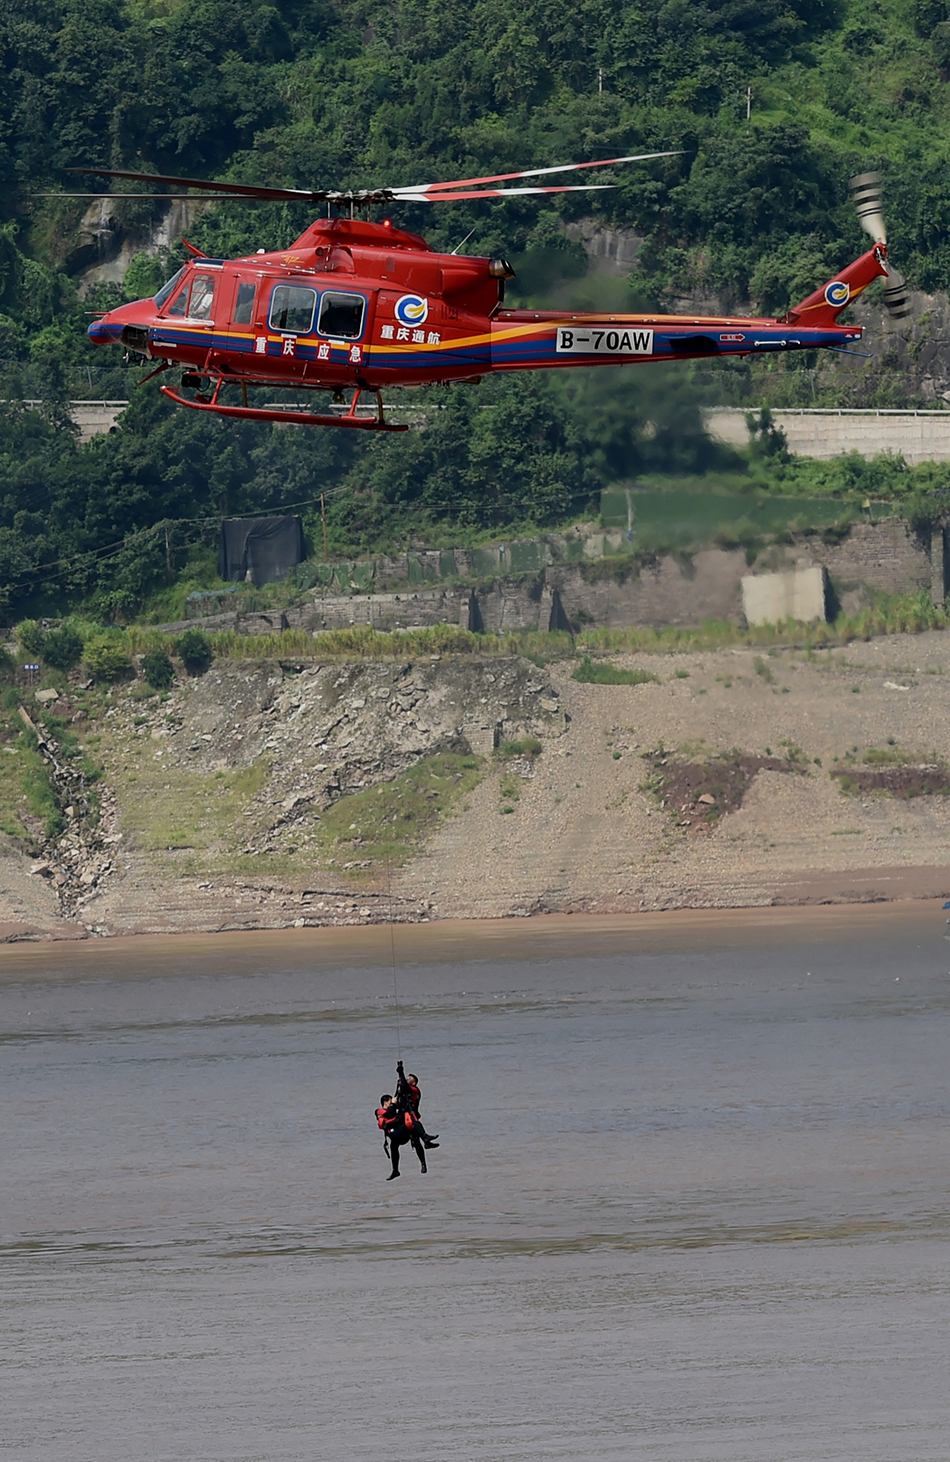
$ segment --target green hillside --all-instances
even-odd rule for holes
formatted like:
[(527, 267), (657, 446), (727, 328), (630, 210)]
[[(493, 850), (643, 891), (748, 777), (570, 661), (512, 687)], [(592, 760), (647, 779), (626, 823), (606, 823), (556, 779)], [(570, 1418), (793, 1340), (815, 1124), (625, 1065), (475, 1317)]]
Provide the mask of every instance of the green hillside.
[[(185, 419), (131, 372), (85, 342), (86, 310), (118, 301), (118, 286), (99, 286), (83, 301), (78, 295), (80, 201), (31, 196), (77, 186), (64, 169), (81, 162), (295, 185), (403, 184), (648, 150), (683, 149), (681, 157), (615, 170), (613, 191), (540, 200), (405, 207), (397, 220), (440, 246), (513, 255), (522, 298), (648, 304), (696, 293), (776, 311), (806, 293), (865, 246), (846, 195), (849, 175), (876, 166), (885, 174), (892, 254), (914, 284), (931, 291), (950, 286), (950, 5), (827, 0), (556, 4), (403, 0), (387, 6), (341, 0), (204, 0), (7, 0), (0, 13), (0, 397), (0, 596), (6, 617), (84, 602), (103, 615), (131, 615), (167, 580), (169, 561), (157, 521), (172, 523), (172, 574), (208, 575), (208, 521), (227, 513), (304, 503), (330, 488), (330, 530), (337, 549), (557, 521), (588, 510), (601, 486), (646, 472), (677, 474), (732, 467), (783, 485), (768, 462), (730, 463), (703, 438), (697, 410), (704, 399), (795, 400), (808, 359), (707, 370), (603, 372), (572, 383), (531, 378), (431, 394), (428, 429), (385, 441)], [(224, 204), (200, 218), (194, 242), (217, 255), (287, 244), (310, 220), (301, 206)], [(584, 216), (644, 237), (633, 283), (585, 278), (586, 258), (561, 225)], [(825, 362), (809, 399), (903, 402), (908, 389), (886, 361), (846, 373)], [(119, 431), (80, 451), (64, 425), (63, 402), (74, 397), (134, 398)], [(128, 297), (151, 292), (176, 261), (136, 259), (125, 283)], [(145, 235), (160, 215), (149, 200), (116, 205), (125, 228)]]

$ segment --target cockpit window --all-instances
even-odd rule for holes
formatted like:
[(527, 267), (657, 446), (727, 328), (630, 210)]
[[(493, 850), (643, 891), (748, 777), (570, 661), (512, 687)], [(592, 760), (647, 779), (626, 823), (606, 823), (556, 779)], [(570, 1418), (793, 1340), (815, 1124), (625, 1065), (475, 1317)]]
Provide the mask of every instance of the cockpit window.
[(192, 287), (189, 312), (189, 316), (194, 319), (208, 319), (210, 316), (214, 293), (215, 281), (214, 276), (196, 274)]
[(188, 286), (186, 285), (180, 292), (168, 309), (167, 314), (170, 316), (187, 316)]
[(158, 292), (155, 297), (155, 305), (159, 310), (171, 296), (184, 275), (185, 270), (183, 265), (177, 272)]
[(306, 334), (311, 330), (316, 302), (316, 291), (310, 288), (291, 286), (276, 286), (272, 292), (269, 322), (271, 330), (297, 334)]
[(234, 313), (234, 323), (241, 324), (250, 324), (253, 319), (253, 310), (256, 288), (254, 284), (239, 282)]
[(361, 335), (365, 310), (365, 301), (362, 296), (342, 293), (327, 292), (322, 295), (318, 327), (319, 333), (339, 339), (356, 339)]

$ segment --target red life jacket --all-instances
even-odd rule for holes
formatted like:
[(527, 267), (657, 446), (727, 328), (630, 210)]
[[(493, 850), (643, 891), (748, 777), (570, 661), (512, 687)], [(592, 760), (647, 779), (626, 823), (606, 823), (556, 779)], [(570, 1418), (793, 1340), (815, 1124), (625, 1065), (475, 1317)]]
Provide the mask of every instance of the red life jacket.
[(378, 1129), (383, 1130), (394, 1125), (398, 1118), (398, 1114), (393, 1112), (391, 1107), (381, 1107), (376, 1109), (375, 1114), (377, 1119)]
[(418, 1114), (419, 1107), (421, 1099), (421, 1092), (418, 1085), (407, 1083), (411, 1109), (414, 1113)]

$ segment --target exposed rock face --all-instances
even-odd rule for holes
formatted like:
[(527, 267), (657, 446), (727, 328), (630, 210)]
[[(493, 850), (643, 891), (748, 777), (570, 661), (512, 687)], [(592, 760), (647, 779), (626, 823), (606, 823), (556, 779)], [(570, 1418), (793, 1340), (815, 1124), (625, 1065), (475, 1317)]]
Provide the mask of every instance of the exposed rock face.
[(413, 662), (339, 662), (311, 665), (237, 663), (216, 665), (198, 682), (182, 705), (179, 724), (168, 731), (177, 764), (203, 771), (247, 764), (266, 754), (272, 768), (266, 796), (280, 806), (289, 799), (324, 804), (405, 771), (423, 756), (450, 749), (486, 754), (502, 741), (530, 734), (556, 734), (566, 724), (558, 696), (547, 675), (523, 659), (458, 656)]

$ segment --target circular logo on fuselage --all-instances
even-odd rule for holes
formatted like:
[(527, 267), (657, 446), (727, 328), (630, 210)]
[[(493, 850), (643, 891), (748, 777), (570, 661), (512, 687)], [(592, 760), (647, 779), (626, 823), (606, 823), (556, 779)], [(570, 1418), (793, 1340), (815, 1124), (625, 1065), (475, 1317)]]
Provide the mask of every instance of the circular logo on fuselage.
[(840, 308), (847, 304), (850, 298), (850, 287), (848, 283), (840, 281), (836, 281), (828, 284), (825, 288), (824, 293), (827, 303), (833, 307)]
[(407, 326), (424, 324), (428, 315), (428, 301), (420, 296), (412, 294), (407, 294), (400, 298), (396, 303), (394, 312), (397, 320), (402, 324)]

